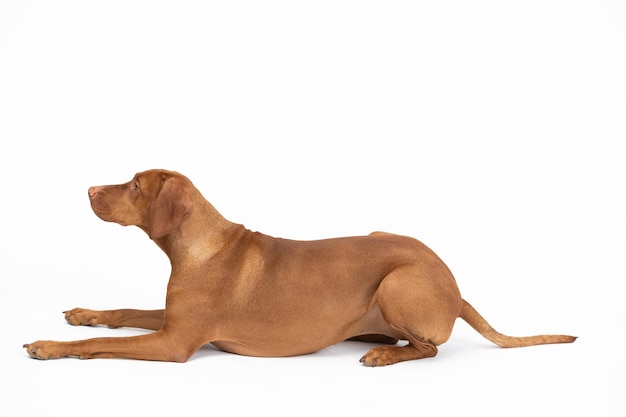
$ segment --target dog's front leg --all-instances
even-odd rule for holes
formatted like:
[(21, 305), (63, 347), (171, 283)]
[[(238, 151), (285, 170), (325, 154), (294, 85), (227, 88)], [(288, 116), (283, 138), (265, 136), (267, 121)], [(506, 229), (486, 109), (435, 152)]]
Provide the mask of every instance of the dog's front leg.
[(143, 310), (129, 309), (107, 310), (95, 310), (75, 308), (64, 312), (66, 321), (73, 325), (83, 325), (90, 326), (105, 325), (110, 328), (127, 327), (131, 327), (152, 330), (158, 330), (162, 327), (164, 319), (164, 310)]
[(184, 337), (161, 330), (150, 334), (130, 337), (96, 338), (69, 342), (47, 341), (38, 341), (24, 346), (31, 357), (44, 360), (65, 357), (77, 357), (82, 359), (101, 358), (121, 358), (176, 362), (184, 362), (198, 349), (202, 346), (202, 342), (186, 343)]

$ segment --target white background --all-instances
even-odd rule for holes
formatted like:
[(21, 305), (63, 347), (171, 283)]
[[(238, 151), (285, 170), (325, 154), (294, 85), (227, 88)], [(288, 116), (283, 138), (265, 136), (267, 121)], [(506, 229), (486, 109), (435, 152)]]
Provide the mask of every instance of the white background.
[[(1, 279), (0, 416), (222, 415), (340, 415), (373, 414), (502, 416), (533, 415), (625, 415), (623, 392), (626, 381), (623, 293), (626, 220), (624, 149), (626, 134), (626, 9), (621, 1), (386, 1), (10, 1), (0, 0), (0, 148)], [(436, 358), (373, 369), (362, 367), (357, 360), (371, 345), (345, 342), (309, 356), (278, 359), (247, 358), (204, 348), (185, 364), (114, 360), (32, 361), (20, 346), (39, 339), (71, 340), (98, 336), (139, 334), (137, 329), (76, 328), (65, 324), (61, 311), (71, 308), (161, 308), (169, 270), (168, 260), (140, 230), (102, 222), (90, 211), (87, 187), (128, 181), (136, 172), (151, 168), (173, 169), (187, 175), (227, 219), (274, 236), (304, 239), (360, 234), (382, 230), (415, 236), (433, 248), (453, 270), (463, 294), (497, 329), (508, 334), (563, 333), (580, 336), (575, 344), (510, 350), (496, 348), (459, 320), (452, 337)]]

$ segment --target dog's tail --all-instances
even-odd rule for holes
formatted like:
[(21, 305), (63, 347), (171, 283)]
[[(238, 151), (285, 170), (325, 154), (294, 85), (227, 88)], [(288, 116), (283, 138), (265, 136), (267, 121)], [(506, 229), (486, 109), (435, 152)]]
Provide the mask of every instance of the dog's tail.
[(463, 300), (463, 304), (460, 316), (466, 322), (485, 338), (497, 345), (504, 348), (522, 347), (545, 344), (568, 343), (573, 343), (578, 337), (563, 335), (543, 335), (520, 337), (513, 337), (502, 334), (496, 331), (467, 301)]

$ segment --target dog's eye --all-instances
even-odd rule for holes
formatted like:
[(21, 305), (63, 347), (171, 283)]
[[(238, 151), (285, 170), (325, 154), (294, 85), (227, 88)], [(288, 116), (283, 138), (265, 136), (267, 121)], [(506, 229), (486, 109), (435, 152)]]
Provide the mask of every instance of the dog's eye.
[(135, 191), (140, 191), (140, 188), (138, 182), (134, 181), (131, 185), (132, 190)]

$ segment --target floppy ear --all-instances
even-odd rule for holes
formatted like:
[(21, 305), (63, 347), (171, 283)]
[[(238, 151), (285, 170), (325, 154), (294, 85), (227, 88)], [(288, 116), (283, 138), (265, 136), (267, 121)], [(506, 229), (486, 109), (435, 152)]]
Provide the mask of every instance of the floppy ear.
[(165, 180), (158, 195), (152, 203), (150, 208), (148, 230), (149, 237), (153, 240), (164, 236), (170, 233), (178, 227), (179, 227), (191, 208), (191, 201), (181, 181), (172, 177)]

